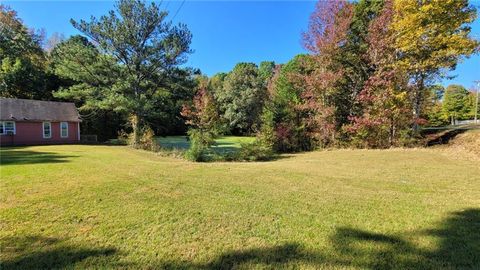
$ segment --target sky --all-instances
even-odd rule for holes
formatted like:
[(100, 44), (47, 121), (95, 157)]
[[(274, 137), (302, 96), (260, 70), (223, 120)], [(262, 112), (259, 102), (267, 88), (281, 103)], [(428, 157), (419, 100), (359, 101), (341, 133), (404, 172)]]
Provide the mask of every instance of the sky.
[[(287, 1), (283, 0), (275, 1), (220, 1), (176, 0), (163, 2), (162, 7), (170, 11), (169, 18), (175, 23), (185, 23), (193, 34), (192, 47), (194, 53), (189, 56), (187, 66), (198, 68), (209, 76), (219, 72), (229, 72), (238, 62), (253, 62), (258, 64), (262, 61), (274, 61), (278, 63), (285, 63), (297, 54), (306, 52), (303, 48), (301, 42), (301, 33), (307, 29), (309, 16), (315, 5), (315, 1)], [(88, 20), (92, 16), (99, 17), (113, 8), (114, 2), (105, 1), (5, 1), (0, 1), (17, 11), (19, 16), (29, 28), (45, 29), (48, 36), (55, 32), (62, 33), (67, 37), (71, 35), (80, 34), (69, 22), (71, 18), (78, 20), (83, 19)], [(461, 84), (468, 88), (472, 88), (474, 80), (480, 80), (480, 55), (476, 55), (461, 62), (454, 71), (449, 73), (454, 79), (450, 80), (444, 79), (441, 83), (446, 86), (450, 84)], [(480, 18), (472, 24), (472, 34), (480, 39)], [(472, 1), (475, 6), (480, 6), (480, 0)]]

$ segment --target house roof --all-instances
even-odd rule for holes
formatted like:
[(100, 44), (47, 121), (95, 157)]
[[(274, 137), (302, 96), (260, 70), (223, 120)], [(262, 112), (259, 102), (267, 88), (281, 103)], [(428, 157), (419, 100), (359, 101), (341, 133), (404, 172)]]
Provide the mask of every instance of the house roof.
[(14, 121), (56, 121), (81, 122), (80, 116), (74, 103), (61, 102), (43, 101), (22, 99), (6, 98), (0, 98), (0, 120), (7, 121), (7, 120)]

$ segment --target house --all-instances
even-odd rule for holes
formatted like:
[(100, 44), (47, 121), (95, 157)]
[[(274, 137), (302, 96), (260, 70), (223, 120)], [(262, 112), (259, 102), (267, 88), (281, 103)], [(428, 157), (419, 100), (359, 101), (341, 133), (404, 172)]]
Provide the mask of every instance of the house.
[(25, 145), (48, 144), (57, 144), (78, 143), (80, 140), (80, 125), (81, 120), (77, 109), (73, 103), (44, 101), (7, 98), (0, 98), (0, 145)]

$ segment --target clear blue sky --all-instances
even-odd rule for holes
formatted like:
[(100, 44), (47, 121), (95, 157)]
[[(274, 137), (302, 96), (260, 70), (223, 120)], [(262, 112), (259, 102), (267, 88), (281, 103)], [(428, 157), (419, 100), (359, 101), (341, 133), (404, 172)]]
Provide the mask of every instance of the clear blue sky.
[[(285, 63), (295, 55), (304, 51), (301, 45), (301, 32), (307, 28), (309, 14), (313, 11), (315, 1), (196, 1), (188, 0), (184, 2), (180, 1), (164, 1), (162, 6), (170, 11), (169, 17), (176, 22), (186, 23), (193, 34), (193, 40), (192, 47), (195, 51), (189, 58), (188, 66), (199, 68), (208, 75), (231, 70), (237, 62), (251, 62), (258, 63), (265, 60), (272, 60), (278, 63)], [(80, 33), (69, 24), (70, 18), (77, 19), (89, 19), (91, 15), (98, 17), (104, 14), (113, 7), (113, 2), (107, 1), (2, 1), (18, 12), (28, 27), (45, 29), (49, 35), (55, 32), (63, 33), (67, 36)], [(473, 80), (480, 80), (480, 55), (464, 60), (450, 75), (458, 75), (454, 80), (444, 80), (443, 84), (457, 83), (471, 88)], [(480, 38), (480, 18), (473, 25), (473, 33)], [(480, 3), (478, 0), (473, 2), (477, 7)]]

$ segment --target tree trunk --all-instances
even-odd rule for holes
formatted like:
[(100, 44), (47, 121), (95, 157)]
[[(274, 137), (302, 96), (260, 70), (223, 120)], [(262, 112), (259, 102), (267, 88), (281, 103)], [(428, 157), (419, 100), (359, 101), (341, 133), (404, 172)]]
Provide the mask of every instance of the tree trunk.
[(394, 144), (395, 132), (395, 128), (394, 119), (391, 119), (389, 132), (389, 147), (392, 147)]
[(424, 77), (425, 76), (422, 75), (421, 74), (414, 91), (413, 104), (413, 119), (414, 117), (413, 130), (414, 134), (418, 134), (419, 130), (419, 126), (418, 121), (420, 118), (421, 113), (421, 109), (422, 95), (424, 91)]
[(137, 113), (135, 111), (130, 117), (130, 121), (132, 128), (132, 137), (130, 142), (133, 147), (138, 147), (140, 142), (140, 130), (139, 117)]

